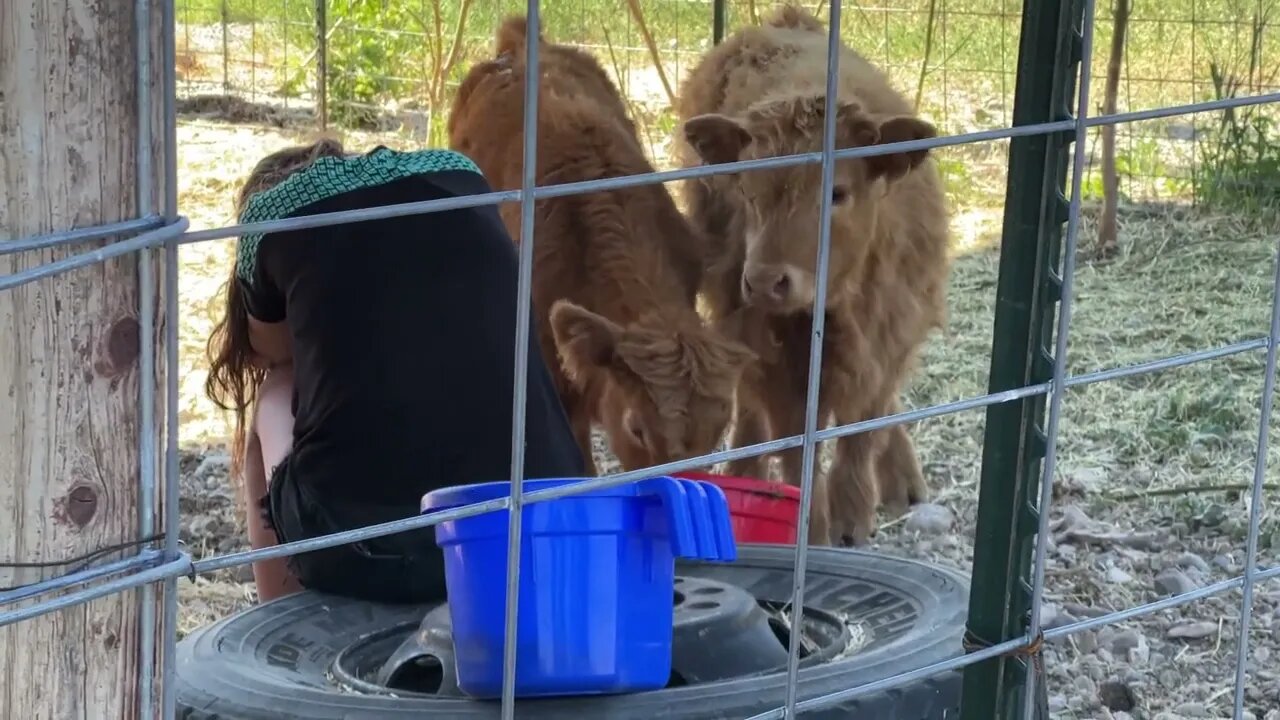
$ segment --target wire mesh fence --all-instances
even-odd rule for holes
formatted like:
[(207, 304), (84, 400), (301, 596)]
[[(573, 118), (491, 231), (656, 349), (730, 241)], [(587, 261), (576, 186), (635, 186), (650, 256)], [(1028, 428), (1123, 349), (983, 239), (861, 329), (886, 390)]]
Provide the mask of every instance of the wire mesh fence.
[[(267, 116), (294, 124), (388, 130), (440, 143), (443, 108), (462, 71), (492, 44), (486, 30), (520, 3), (487, 0), (448, 4), (421, 0), (346, 0), (330, 4), (322, 18), (311, 0), (185, 0), (178, 5), (178, 63), (181, 94), (190, 107), (220, 108), (210, 94), (244, 100), (229, 111), (239, 117)], [(1279, 67), (1265, 41), (1276, 17), (1273, 0), (1186, 0), (1153, 6), (1126, 3), (1099, 6), (1097, 51), (1093, 56), (1095, 110), (1106, 106), (1133, 111), (1177, 102), (1190, 103), (1274, 91)], [(1010, 0), (902, 0), (849, 7), (841, 23), (844, 39), (890, 73), (898, 86), (908, 90), (918, 108), (954, 134), (1009, 124), (1021, 8)], [(671, 107), (690, 62), (713, 42), (717, 5), (710, 0), (683, 0), (614, 4), (582, 0), (552, 6), (546, 20), (558, 38), (597, 52), (623, 88), (659, 167), (668, 167)], [(1274, 185), (1267, 142), (1275, 119), (1270, 109), (1245, 109), (1227, 118), (1173, 118), (1119, 129), (1117, 162), (1125, 197), (1133, 202), (1228, 202)], [(987, 157), (954, 159), (944, 168), (955, 187), (968, 186), (976, 175), (1003, 167), (1002, 145), (980, 149)], [(729, 28), (758, 18), (771, 3), (725, 0), (723, 12)], [(1089, 141), (1087, 197), (1096, 202), (1101, 195), (1099, 132)], [(1126, 12), (1113, 98), (1106, 90), (1118, 6)], [(317, 90), (324, 87), (326, 112), (317, 113)], [(320, 63), (325, 62), (324, 84), (319, 83)], [(810, 9), (821, 10), (824, 2), (809, 2)]]
[[(165, 302), (164, 344), (167, 381), (164, 547), (0, 592), (1, 613), (0, 625), (9, 625), (120, 591), (164, 583), (164, 638), (144, 633), (143, 646), (164, 641), (169, 662), (176, 638), (177, 578), (415, 528), (781, 449), (804, 448), (803, 497), (811, 497), (819, 441), (1042, 397), (1047, 406), (1042, 484), (1028, 504), (1034, 512), (1033, 572), (1026, 625), (1018, 635), (906, 674), (817, 698), (798, 699), (794, 691), (800, 653), (792, 635), (786, 705), (757, 718), (785, 717), (994, 658), (1037, 653), (1042, 643), (1239, 589), (1232, 704), (1235, 717), (1243, 718), (1252, 610), (1258, 584), (1280, 576), (1280, 567), (1260, 563), (1270, 420), (1280, 322), (1273, 276), (1266, 334), (1224, 339), (1213, 347), (1177, 346), (1163, 358), (1120, 364), (1091, 356), (1094, 368), (1069, 373), (1068, 355), (1083, 208), (1097, 193), (1091, 162), (1097, 130), (1108, 125), (1143, 129), (1120, 134), (1131, 197), (1204, 198), (1204, 186), (1237, 199), (1244, 191), (1267, 193), (1269, 114), (1276, 96), (1264, 56), (1269, 7), (1257, 2), (1211, 8), (1194, 0), (1187, 9), (1164, 4), (1145, 19), (1135, 11), (1125, 65), (1134, 69), (1119, 85), (1126, 111), (1096, 115), (1107, 61), (1099, 58), (1113, 14), (1089, 1), (1075, 6), (1084, 66), (1069, 116), (1012, 127), (1020, 12), (1011, 2), (961, 3), (938, 0), (906, 7), (844, 8), (834, 1), (826, 12), (845, 39), (890, 70), (900, 86), (915, 87), (917, 104), (940, 119), (945, 135), (936, 139), (836, 152), (832, 124), (827, 124), (822, 153), (560, 186), (536, 187), (532, 171), (537, 141), (527, 142), (522, 190), (277, 221), (190, 231), (173, 194), (162, 207), (122, 225), (21, 239), (1, 248), (6, 254), (130, 235), (92, 251), (0, 276), (1, 291), (116, 257), (164, 249), (164, 277), (145, 276), (140, 313), (144, 342), (155, 332), (154, 297), (163, 288)], [(521, 202), (524, 237), (532, 237), (534, 199), (771, 167), (821, 163), (824, 168), (823, 236), (828, 236), (833, 160), (915, 148), (940, 150), (952, 187), (994, 192), (1006, 177), (981, 181), (964, 174), (983, 164), (1004, 167), (1007, 141), (1042, 135), (1068, 139), (1072, 154), (1065, 221), (1061, 263), (1048, 256), (1061, 291), (1061, 307), (1051, 313), (1049, 371), (1043, 380), (835, 428), (821, 428), (816, 413), (818, 352), (812, 353), (804, 434), (637, 471), (615, 473), (559, 489), (520, 495), (521, 452), (514, 453), (512, 498), (266, 549), (193, 558), (178, 548), (178, 247), (250, 232), (276, 232), (503, 202)], [(1253, 440), (1241, 574), (1169, 597), (1047, 628), (1044, 615), (1050, 508), (1058, 472), (1058, 439), (1069, 392), (1141, 382), (1148, 374), (1264, 352), (1258, 426)], [(496, 4), (461, 23), (471, 5), (368, 3), (331, 3), (322, 14), (309, 2), (245, 2), (162, 3), (174, 27), (164, 51), (170, 86), (145, 92), (139, 103), (163, 102), (166, 144), (160, 158), (138, 158), (150, 174), (160, 159), (169, 193), (178, 192), (174, 120), (177, 105), (199, 110), (203, 94), (233, 95), (249, 101), (244, 112), (259, 113), (258, 104), (301, 110), (300, 123), (379, 123), (388, 114), (418, 139), (438, 138), (441, 108), (461, 70), (489, 46), (486, 32), (504, 12), (526, 9), (522, 3)], [(712, 43), (713, 7), (709, 2), (652, 3), (615, 30), (616, 9), (583, 4), (549, 7), (541, 23), (616, 60), (615, 70), (655, 148), (667, 142), (675, 124), (664, 107), (679, 90), (682, 52), (693, 58)], [(508, 602), (503, 717), (514, 717), (514, 603)], [(519, 338), (528, 342), (532, 241), (522, 245)], [(522, 448), (524, 375), (517, 352), (512, 448)], [(795, 606), (803, 606), (806, 509), (796, 551)], [(143, 416), (143, 468), (155, 457), (158, 418)], [(751, 3), (730, 3), (727, 16), (731, 28), (762, 10)], [(510, 552), (508, 598), (520, 582), (519, 552)], [(825, 293), (817, 292), (814, 335), (821, 337)], [(163, 717), (173, 717), (172, 682), (164, 682)], [(1030, 717), (1039, 696), (1027, 692), (1018, 716)], [(158, 479), (143, 473), (144, 497), (155, 497)], [(144, 687), (139, 717), (152, 717), (151, 694)], [(822, 243), (817, 276), (825, 278), (828, 242)], [(519, 538), (520, 512), (510, 512), (511, 538)], [(657, 56), (665, 69), (631, 72)], [(1192, 120), (1228, 107), (1227, 119)], [(532, 140), (534, 113), (526, 113), (525, 137)], [(538, 27), (538, 6), (529, 5), (530, 26)], [(1193, 74), (1214, 56), (1208, 78)], [(317, 103), (330, 110), (327, 120), (314, 116)], [(528, 62), (537, 65), (538, 46), (530, 44)], [(536, 93), (526, 91), (526, 107), (536, 106)], [(156, 368), (143, 365), (143, 387)], [(165, 675), (143, 671), (145, 684)], [(319, 83), (316, 66), (331, 67)], [(320, 103), (315, 87), (331, 93)]]

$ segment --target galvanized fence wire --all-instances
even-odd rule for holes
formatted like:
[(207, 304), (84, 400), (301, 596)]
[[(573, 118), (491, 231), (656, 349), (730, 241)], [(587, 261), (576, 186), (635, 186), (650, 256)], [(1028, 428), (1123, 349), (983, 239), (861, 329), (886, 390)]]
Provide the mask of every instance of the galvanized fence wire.
[[(517, 321), (515, 349), (515, 380), (511, 442), (511, 485), (508, 515), (509, 526), (504, 637), (504, 666), (501, 697), (503, 720), (514, 720), (515, 704), (515, 677), (517, 657), (518, 604), (522, 546), (521, 538), (527, 397), (529, 336), (533, 247), (535, 242), (534, 223), (535, 200), (531, 191), (536, 186), (537, 150), (538, 89), (541, 73), (539, 69), (540, 42), (527, 42), (524, 91), (522, 189), (520, 222)], [(540, 38), (539, 0), (529, 0), (527, 11), (527, 33), (530, 38)]]
[[(1041, 626), (1045, 581), (1045, 569), (1049, 532), (1050, 507), (1057, 453), (1058, 428), (1066, 387), (1065, 382), (1069, 332), (1073, 303), (1075, 259), (1078, 238), (1088, 130), (1084, 120), (1088, 117), (1094, 28), (1095, 0), (1084, 0), (1084, 15), (1082, 29), (1080, 75), (1077, 87), (1076, 124), (1074, 136), (1070, 201), (1061, 275), (1061, 295), (1056, 332), (1048, 415), (1045, 433), (1046, 447), (1040, 483), (1040, 494), (1037, 504), (1038, 524), (1032, 566), (1032, 594), (1027, 633), (1028, 644), (1041, 642)], [(1024, 694), (1024, 716), (1032, 719), (1036, 704), (1041, 700), (1046, 681), (1038, 655), (1032, 658), (1034, 672), (1028, 673), (1028, 686)]]
[[(162, 678), (162, 717), (173, 717), (175, 706), (173, 671), (177, 609), (176, 580), (183, 576), (350, 543), (504, 509), (509, 510), (509, 545), (502, 717), (513, 718), (522, 506), (730, 460), (801, 447), (803, 452), (800, 529), (797, 537), (792, 613), (803, 614), (809, 520), (818, 442), (1038, 395), (1049, 395), (1048, 443), (1038, 508), (1040, 521), (1033, 563), (1033, 603), (1025, 636), (875, 682), (804, 700), (797, 698), (799, 647), (795, 636), (790, 641), (785, 704), (751, 719), (785, 718), (1000, 656), (1037, 647), (1040, 642), (1168, 609), (1238, 588), (1242, 590), (1235, 684), (1235, 718), (1242, 718), (1253, 594), (1256, 583), (1280, 576), (1280, 567), (1259, 570), (1257, 557), (1266, 455), (1280, 335), (1280, 247), (1277, 252), (1269, 334), (1265, 337), (1076, 376), (1066, 374), (1075, 248), (1078, 233), (1085, 133), (1096, 126), (1275, 102), (1280, 94), (1256, 95), (1104, 116), (1088, 116), (1089, 63), (1082, 65), (1076, 116), (1070, 120), (847, 150), (834, 148), (834, 71), (829, 77), (822, 152), (539, 188), (535, 182), (538, 43), (528, 43), (525, 97), (525, 169), (520, 190), (189, 232), (177, 205), (174, 16), (173, 0), (160, 3), (163, 45), (160, 158), (163, 163), (163, 197), (159, 217), (154, 214), (153, 126), (152, 9), (146, 0), (135, 0), (138, 20), (138, 219), (91, 228), (62, 231), (0, 246), (6, 252), (66, 246), (118, 236), (126, 238), (47, 264), (0, 276), (0, 291), (130, 253), (139, 253), (141, 338), (139, 519), (140, 541), (154, 539), (157, 506), (164, 507), (164, 549), (145, 548), (128, 558), (70, 573), (0, 593), (0, 608), (83, 585), (89, 587), (0, 612), (0, 627), (131, 589), (142, 588), (139, 693), (139, 717), (154, 717), (155, 679)], [(247, 231), (278, 232), (505, 202), (521, 201), (521, 245), (513, 407), (511, 495), (490, 501), (273, 547), (194, 560), (178, 546), (178, 245), (239, 235)], [(823, 196), (805, 428), (803, 434), (633, 471), (623, 472), (530, 493), (523, 492), (523, 458), (535, 201), (542, 198), (815, 162), (822, 165)], [(1074, 132), (1075, 154), (1052, 379), (1047, 382), (820, 430), (817, 417), (825, 293), (830, 245), (830, 191), (835, 160), (1037, 134)], [(1056, 457), (1056, 435), (1066, 389), (1173, 368), (1266, 349), (1263, 397), (1255, 458), (1244, 574), (1183, 594), (1045, 631), (1041, 628), (1048, 515)], [(157, 291), (154, 250), (163, 248), (164, 337), (166, 380), (164, 476), (162, 503), (155, 472), (159, 464), (154, 355)], [(828, 68), (837, 68), (841, 3), (835, 0), (830, 7)], [(1086, 59), (1092, 46), (1094, 2), (1086, 0), (1082, 31)], [(527, 11), (531, 33), (538, 31), (539, 3), (530, 0)], [(156, 619), (155, 584), (163, 582), (163, 616)], [(163, 650), (163, 672), (155, 672), (156, 651)], [(156, 629), (165, 631), (161, 649)]]
[[(423, 0), (384, 3), (396, 20), (370, 16), (356, 9), (363, 1), (332, 3), (327, 13), (312, 0), (186, 0), (182, 19), (185, 92), (188, 96), (219, 86), (226, 96), (245, 99), (267, 113), (270, 107), (296, 108), (289, 122), (401, 130), (434, 138), (454, 74), (433, 67), (471, 56), (490, 44), (486, 23), (513, 7), (509, 0), (483, 0), (434, 8)], [(952, 130), (1008, 121), (1015, 72), (1009, 47), (1022, 9), (1008, 0), (893, 1), (852, 4), (844, 10), (843, 29), (850, 42), (922, 100), (922, 107)], [(1125, 107), (1274, 90), (1280, 82), (1259, 37), (1274, 25), (1275, 0), (1227, 3), (1237, 11), (1231, 15), (1200, 0), (1182, 0), (1166, 6), (1131, 7), (1115, 101)], [(627, 91), (633, 72), (665, 68), (664, 83), (679, 92), (682, 65), (699, 52), (698, 44), (731, 23), (752, 22), (772, 3), (736, 0), (646, 0), (638, 16), (622, 11), (600, 25), (600, 7), (586, 0), (549, 7), (547, 22), (581, 48), (600, 52)], [(1210, 183), (1260, 185), (1264, 182), (1227, 180), (1215, 174), (1225, 159), (1211, 156), (1215, 139), (1197, 127), (1121, 127), (1115, 140), (1121, 186), (1132, 200), (1200, 199)], [(1109, 2), (1096, 13), (1102, 39), (1097, 63), (1101, 66), (1117, 19)], [(1085, 183), (1096, 192), (1099, 136), (1091, 137)], [(666, 135), (646, 118), (640, 122), (645, 140), (661, 143)], [(1197, 70), (1210, 63), (1234, 83), (1224, 87)], [(658, 91), (647, 100), (628, 100), (662, 116)], [(968, 158), (970, 164), (988, 169), (1000, 164), (998, 151), (985, 159)], [(824, 12), (826, 0), (803, 0), (797, 4)], [(1169, 45), (1190, 61), (1165, 62)], [(980, 116), (971, 114), (956, 97), (984, 107)], [(360, 51), (373, 45), (390, 51), (368, 57)], [(451, 33), (464, 12), (469, 21), (461, 33)]]

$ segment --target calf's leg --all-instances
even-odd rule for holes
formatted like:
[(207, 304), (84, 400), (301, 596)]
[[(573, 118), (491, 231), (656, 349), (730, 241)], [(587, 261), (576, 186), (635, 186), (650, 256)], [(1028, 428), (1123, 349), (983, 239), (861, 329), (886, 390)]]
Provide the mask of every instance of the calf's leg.
[[(815, 456), (813, 489), (811, 499), (809, 543), (816, 546), (832, 546), (832, 537), (829, 509), (829, 478), (824, 478), (819, 471), (818, 457)], [(778, 438), (804, 433), (804, 403), (788, 402), (786, 398), (775, 395), (771, 400), (769, 411), (771, 426), (776, 429)], [(780, 453), (783, 480), (791, 485), (799, 487), (802, 483), (803, 447), (785, 450)], [(820, 420), (828, 414), (819, 409)]]
[[(880, 498), (875, 462), (878, 455), (882, 453), (886, 438), (883, 430), (856, 434), (838, 439), (835, 454), (828, 478), (830, 487), (832, 532), (844, 546), (861, 546), (869, 542), (878, 527), (876, 515)], [(841, 417), (837, 422), (842, 425), (869, 419), (863, 416)]]
[[(771, 440), (766, 416), (755, 407), (743, 405), (738, 410), (731, 439), (731, 448), (739, 448)], [(756, 478), (765, 480), (769, 478), (768, 454), (730, 461), (727, 468), (729, 474), (734, 476)]]
[(883, 430), (887, 440), (884, 449), (878, 456), (876, 465), (881, 501), (890, 512), (900, 514), (910, 507), (928, 499), (929, 491), (912, 441), (905, 425), (897, 425)]

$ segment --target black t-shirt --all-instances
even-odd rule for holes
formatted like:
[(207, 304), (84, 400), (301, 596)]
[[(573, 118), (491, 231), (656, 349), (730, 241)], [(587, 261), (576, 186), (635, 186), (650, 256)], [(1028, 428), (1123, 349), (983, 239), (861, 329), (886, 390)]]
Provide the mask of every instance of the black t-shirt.
[[(389, 515), (413, 515), (424, 492), (450, 485), (509, 480), (518, 255), (493, 206), (457, 210), (273, 234), (261, 239), (250, 282), (241, 281), (250, 315), (266, 323), (287, 320), (293, 343), (295, 430), (288, 470), (292, 480), (315, 502), (340, 514), (344, 502), (395, 508)], [(537, 344), (537, 333), (530, 332), (525, 473), (527, 477), (578, 477), (584, 472), (582, 458)], [(298, 216), (488, 192), (484, 178), (474, 172), (448, 171), (410, 177), (316, 201), (292, 214)]]

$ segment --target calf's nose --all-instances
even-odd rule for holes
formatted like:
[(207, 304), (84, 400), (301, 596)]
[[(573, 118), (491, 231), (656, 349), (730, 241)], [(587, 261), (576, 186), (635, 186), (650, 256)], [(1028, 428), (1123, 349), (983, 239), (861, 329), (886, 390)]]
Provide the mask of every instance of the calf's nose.
[(753, 270), (744, 273), (742, 282), (744, 298), (749, 302), (763, 302), (767, 304), (782, 304), (787, 301), (792, 291), (793, 284), (790, 275), (785, 267), (777, 266), (772, 266)]

